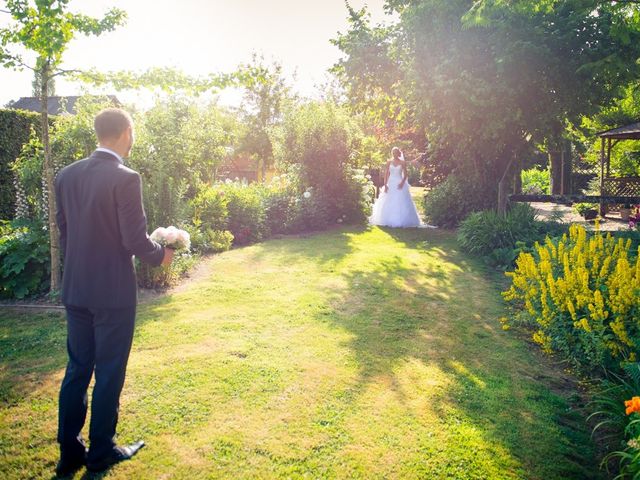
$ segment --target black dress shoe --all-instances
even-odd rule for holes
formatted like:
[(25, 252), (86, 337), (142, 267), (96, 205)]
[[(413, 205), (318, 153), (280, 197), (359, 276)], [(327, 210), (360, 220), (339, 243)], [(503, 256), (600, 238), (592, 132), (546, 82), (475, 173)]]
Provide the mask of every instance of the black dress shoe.
[(117, 446), (105, 457), (97, 461), (92, 461), (87, 463), (87, 470), (94, 472), (100, 472), (120, 462), (131, 458), (145, 445), (144, 441), (139, 441), (135, 443), (127, 446)]
[(67, 456), (63, 455), (57, 465), (55, 470), (56, 476), (61, 477), (66, 477), (72, 474), (81, 468), (86, 465), (86, 456)]

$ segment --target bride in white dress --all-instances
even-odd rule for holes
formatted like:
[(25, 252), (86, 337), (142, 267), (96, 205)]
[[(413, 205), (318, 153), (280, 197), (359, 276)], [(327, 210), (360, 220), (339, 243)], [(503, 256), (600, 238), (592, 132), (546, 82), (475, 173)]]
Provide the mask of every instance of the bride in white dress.
[(421, 221), (417, 210), (410, 193), (407, 170), (407, 166), (401, 150), (395, 146), (392, 150), (392, 159), (387, 162), (384, 179), (385, 179), (381, 194), (374, 204), (372, 214), (369, 219), (369, 223), (373, 225), (404, 228), (421, 226)]

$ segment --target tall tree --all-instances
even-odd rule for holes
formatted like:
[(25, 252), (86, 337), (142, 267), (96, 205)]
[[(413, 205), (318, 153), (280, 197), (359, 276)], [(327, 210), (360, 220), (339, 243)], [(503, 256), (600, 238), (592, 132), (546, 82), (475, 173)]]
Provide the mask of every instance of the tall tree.
[[(505, 209), (507, 188), (515, 172), (515, 160), (534, 145), (543, 146), (551, 153), (557, 151), (568, 123), (578, 121), (581, 115), (597, 110), (605, 102), (616, 96), (620, 88), (639, 75), (640, 36), (638, 4), (595, 0), (447, 0), (387, 0), (386, 9), (399, 15), (398, 24), (385, 30), (371, 28), (363, 21), (352, 21), (351, 30), (338, 38), (337, 43), (345, 55), (338, 65), (345, 73), (349, 92), (357, 92), (364, 78), (378, 88), (378, 95), (401, 98), (400, 107), (428, 132), (435, 158), (455, 169), (481, 173), (479, 180), (500, 191), (498, 202), (501, 210)], [(372, 43), (385, 48), (378, 49), (372, 60), (383, 67), (376, 75), (367, 74)], [(399, 79), (389, 84), (389, 71)]]
[[(43, 86), (42, 79), (40, 75), (43, 66), (42, 64), (43, 60), (39, 57), (36, 62), (35, 71), (33, 72), (34, 76), (32, 83), (32, 96), (40, 98)], [(55, 78), (51, 78), (48, 83), (47, 87), (47, 95), (50, 97), (55, 95)]]
[[(26, 68), (33, 71), (39, 83), (40, 90), (38, 95), (41, 106), (41, 125), (44, 150), (44, 171), (47, 187), (48, 209), (48, 226), (50, 238), (51, 270), (51, 294), (57, 294), (60, 286), (60, 255), (59, 238), (55, 220), (56, 202), (54, 190), (54, 180), (55, 172), (52, 160), (49, 136), (49, 123), (47, 107), (50, 90), (54, 78), (72, 72), (61, 68), (63, 54), (76, 34), (99, 35), (104, 32), (113, 30), (124, 23), (127, 15), (122, 10), (110, 9), (101, 20), (77, 13), (73, 13), (68, 10), (69, 0), (7, 0), (0, 12), (10, 15), (12, 21), (9, 26), (0, 29), (0, 65), (19, 70)], [(35, 64), (28, 64), (21, 53), (21, 48), (36, 54)]]
[(281, 119), (284, 105), (291, 93), (282, 72), (282, 66), (277, 62), (270, 65), (265, 64), (264, 59), (254, 54), (252, 62), (239, 67), (235, 75), (238, 83), (245, 90), (242, 108), (246, 126), (246, 132), (242, 140), (240, 149), (255, 157), (261, 170), (261, 179), (265, 182), (267, 169), (273, 164), (273, 147), (270, 139), (269, 132)]

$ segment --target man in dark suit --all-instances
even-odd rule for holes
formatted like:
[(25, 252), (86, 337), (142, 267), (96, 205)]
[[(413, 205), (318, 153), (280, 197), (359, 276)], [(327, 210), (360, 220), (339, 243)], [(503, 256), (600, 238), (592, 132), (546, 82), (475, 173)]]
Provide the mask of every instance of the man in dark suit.
[[(132, 119), (126, 111), (113, 108), (104, 110), (97, 115), (94, 123), (99, 146), (89, 158), (73, 163), (62, 170), (56, 178), (57, 218), (64, 260), (62, 299), (66, 309), (68, 334), (67, 345), (69, 360), (59, 396), (59, 426), (57, 439), (60, 444), (61, 457), (56, 470), (58, 475), (67, 475), (86, 465), (90, 471), (101, 471), (118, 462), (132, 457), (145, 443), (139, 442), (125, 447), (117, 446), (114, 440), (118, 416), (119, 400), (133, 337), (137, 297), (137, 289), (133, 256), (153, 265), (170, 264), (174, 252), (149, 239), (143, 206), (140, 174), (123, 165), (123, 158), (129, 155), (134, 140)], [(87, 454), (81, 434), (87, 411), (87, 388), (94, 372), (95, 376), (89, 434), (90, 446)]]

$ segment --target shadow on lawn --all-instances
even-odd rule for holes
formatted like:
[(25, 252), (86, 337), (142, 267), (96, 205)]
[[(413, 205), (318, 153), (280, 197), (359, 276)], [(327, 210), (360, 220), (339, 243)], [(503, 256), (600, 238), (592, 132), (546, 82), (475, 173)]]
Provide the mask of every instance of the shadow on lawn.
[[(435, 261), (421, 266), (408, 265), (405, 259), (392, 255), (379, 261), (376, 269), (352, 270), (343, 274), (350, 288), (333, 296), (332, 303), (336, 311), (334, 322), (354, 335), (348, 346), (353, 350), (360, 369), (360, 379), (353, 400), (377, 377), (389, 377), (395, 393), (410, 412), (411, 407), (394, 372), (402, 362), (417, 361), (427, 366), (435, 366), (455, 380), (436, 397), (431, 407), (442, 421), (455, 423), (458, 415), (475, 426), (488, 443), (504, 447), (522, 462), (522, 469), (535, 478), (592, 479), (601, 478), (584, 418), (568, 406), (565, 400), (549, 392), (549, 381), (562, 382), (512, 335), (501, 330), (498, 317), (504, 314), (500, 303), (495, 301), (499, 291), (493, 274), (482, 265), (458, 252), (451, 235), (437, 231), (384, 229), (386, 233), (409, 248), (421, 249)], [(362, 304), (362, 295), (379, 301)], [(449, 271), (442, 269), (439, 261), (455, 267)], [(541, 453), (553, 455), (546, 458), (536, 457)]]
[[(532, 478), (599, 478), (591, 444), (585, 431), (584, 419), (569, 410), (565, 401), (548, 393), (549, 380), (554, 378), (512, 335), (503, 333), (497, 320), (503, 311), (495, 299), (499, 294), (494, 280), (482, 265), (459, 253), (450, 233), (437, 230), (410, 229), (403, 230), (383, 229), (384, 233), (407, 248), (428, 256), (431, 261), (413, 264), (403, 256), (375, 257), (376, 265), (351, 266), (340, 273), (348, 287), (331, 293), (331, 305), (336, 313), (317, 320), (333, 322), (353, 335), (348, 344), (359, 367), (358, 385), (346, 398), (355, 403), (371, 382), (380, 377), (389, 378), (394, 392), (410, 413), (413, 408), (395, 372), (402, 363), (413, 361), (439, 368), (453, 381), (434, 397), (431, 407), (444, 424), (455, 423), (459, 416), (475, 426), (487, 443), (501, 446), (522, 462), (523, 468)], [(0, 328), (5, 331), (0, 337), (0, 401), (9, 406), (28, 394), (34, 379), (61, 370), (66, 363), (64, 315), (20, 313), (0, 311)], [(354, 236), (366, 231), (349, 229), (301, 238), (283, 238), (250, 247), (258, 269), (263, 261), (294, 265), (311, 259), (323, 269), (343, 268), (338, 263), (355, 252)], [(160, 322), (174, 313), (171, 294), (140, 308), (139, 323)], [(539, 453), (554, 454), (546, 458), (539, 458)]]
[(262, 243), (247, 247), (256, 250), (251, 257), (257, 262), (267, 258), (270, 262), (276, 257), (283, 259), (288, 263), (293, 264), (301, 260), (315, 259), (319, 264), (329, 264), (338, 262), (343, 258), (353, 252), (351, 237), (369, 230), (370, 227), (357, 227), (349, 226), (325, 231), (296, 235), (280, 236)]
[(53, 372), (62, 369), (66, 364), (66, 321), (63, 313), (35, 313), (31, 311), (12, 309), (2, 309), (0, 315), (0, 404), (11, 405), (19, 401), (25, 396), (32, 392), (34, 388)]

